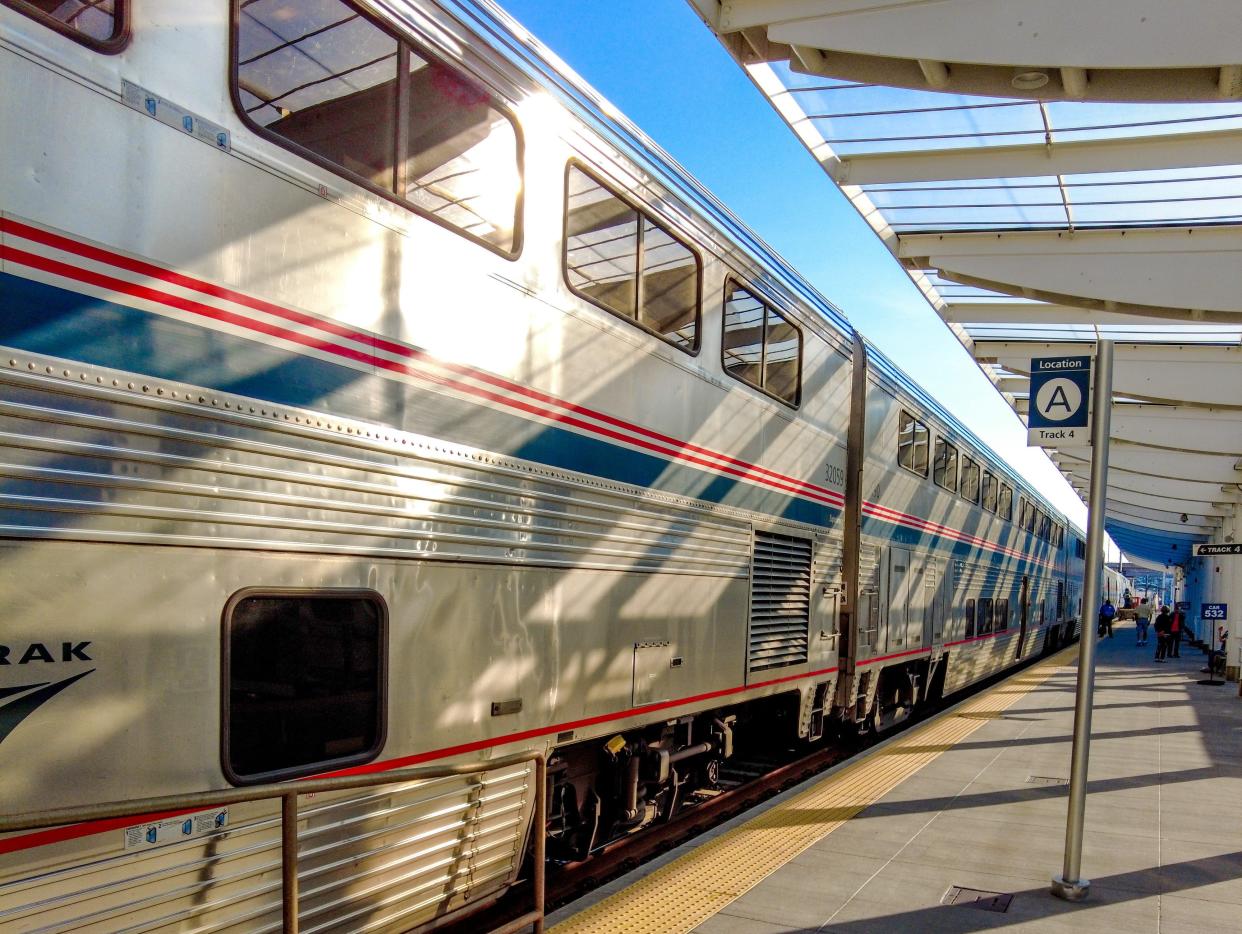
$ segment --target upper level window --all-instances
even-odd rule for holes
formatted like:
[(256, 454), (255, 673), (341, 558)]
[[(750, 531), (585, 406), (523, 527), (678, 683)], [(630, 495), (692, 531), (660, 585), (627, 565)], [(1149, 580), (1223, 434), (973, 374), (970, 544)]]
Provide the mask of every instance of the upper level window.
[(107, 53), (119, 52), (127, 41), (126, 29), (128, 21), (128, 0), (0, 0), (6, 5), (39, 21), (58, 32), (99, 51)]
[(907, 412), (902, 409), (899, 418), (898, 455), (899, 465), (924, 477), (928, 476), (929, 431), (926, 425)]
[(938, 436), (935, 445), (935, 453), (933, 465), (933, 480), (939, 486), (951, 491), (956, 491), (958, 478), (958, 452), (956, 447)]
[(1023, 525), (1026, 531), (1034, 533), (1037, 527), (1039, 511), (1033, 504), (1028, 502), (1028, 506), (1025, 521)]
[(581, 168), (571, 165), (567, 173), (564, 259), (567, 282), (574, 291), (595, 304), (632, 321), (684, 351), (694, 353), (698, 348), (700, 284), (698, 255), (646, 213), (641, 212)]
[(521, 200), (521, 156), (516, 126), (493, 94), (402, 40), (346, 0), (235, 0), (233, 67), (236, 104), (243, 119), (263, 135), (371, 189), (503, 253), (513, 256), (519, 248), (518, 224)]
[(998, 484), (993, 474), (989, 471), (985, 470), (982, 475), (982, 490), (981, 503), (984, 509), (990, 512), (996, 512), (997, 504)]
[(1012, 520), (1012, 512), (1013, 492), (1011, 487), (1007, 483), (1000, 483), (997, 504), (997, 514), (1001, 517), (1007, 520)]
[(385, 708), (384, 677), (386, 611), (380, 596), (371, 592), (331, 591), (244, 593), (229, 604), (225, 614), (224, 709), (224, 766), (231, 780), (242, 782), (312, 773), (373, 758), (382, 744)]
[(724, 312), (723, 351), (723, 365), (727, 373), (793, 406), (799, 404), (802, 333), (780, 313), (738, 283), (730, 281), (727, 286)]
[(980, 468), (978, 462), (969, 456), (963, 455), (962, 460), (960, 492), (963, 498), (973, 503), (977, 503), (979, 499), (980, 477)]

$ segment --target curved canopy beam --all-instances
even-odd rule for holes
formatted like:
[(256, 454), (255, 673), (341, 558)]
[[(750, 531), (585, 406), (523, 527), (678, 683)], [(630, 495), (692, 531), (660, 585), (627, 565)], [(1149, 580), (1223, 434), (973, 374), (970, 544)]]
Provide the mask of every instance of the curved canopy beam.
[(1062, 230), (1029, 230), (974, 232), (905, 233), (900, 236), (898, 258), (918, 265), (1007, 285), (1011, 294), (1022, 295), (1024, 287), (1103, 302), (1242, 313), (1242, 225), (1212, 227), (1079, 229), (1073, 232)]

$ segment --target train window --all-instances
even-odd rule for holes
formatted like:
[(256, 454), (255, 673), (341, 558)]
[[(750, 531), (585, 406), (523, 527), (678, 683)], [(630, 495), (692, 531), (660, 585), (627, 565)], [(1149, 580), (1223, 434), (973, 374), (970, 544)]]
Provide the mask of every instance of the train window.
[(956, 492), (958, 480), (958, 452), (956, 447), (938, 436), (935, 445), (935, 451), (933, 471), (933, 479), (936, 484), (952, 492)]
[(977, 503), (979, 499), (980, 473), (980, 468), (976, 460), (964, 454), (962, 458), (960, 489), (961, 496), (970, 502)]
[(636, 323), (687, 353), (697, 353), (699, 313), (699, 256), (667, 230), (578, 166), (571, 165), (566, 173), (565, 262), (566, 280), (573, 291), (600, 307)]
[(800, 393), (801, 332), (778, 312), (738, 283), (731, 281), (727, 285), (723, 330), (723, 366), (727, 373), (793, 406), (798, 405)]
[(1003, 631), (1009, 628), (1010, 623), (1009, 614), (1009, 603), (1008, 598), (995, 599), (993, 608), (994, 622), (993, 629), (997, 632)]
[(516, 254), (521, 193), (521, 159), (517, 128), (492, 94), (398, 38), (346, 0), (234, 0), (233, 85), (238, 113), (258, 133), (507, 256)]
[(1075, 557), (1081, 559), (1085, 559), (1085, 541), (1075, 539), (1074, 545)]
[(984, 470), (982, 476), (982, 489), (981, 504), (985, 510), (992, 512), (996, 512), (997, 507), (998, 485), (994, 476), (990, 471)]
[(928, 461), (929, 431), (926, 425), (902, 409), (899, 420), (898, 457), (899, 465), (923, 477), (928, 476)]
[(37, 20), (57, 32), (98, 51), (111, 54), (122, 50), (127, 43), (129, 0), (1, 0), (4, 4)]
[(384, 685), (386, 610), (382, 599), (374, 592), (330, 591), (242, 592), (231, 600), (225, 612), (223, 765), (228, 778), (236, 783), (256, 782), (322, 771), (327, 768), (366, 761), (376, 756), (383, 742), (385, 701)]
[(1041, 513), (1040, 517), (1039, 536), (1043, 541), (1051, 542), (1051, 517), (1045, 513)]
[(407, 49), (408, 106), (399, 109), (404, 145), (396, 192), (427, 215), (509, 254), (515, 251), (522, 182), (517, 128), (490, 94), (452, 70)]
[(964, 617), (965, 623), (964, 638), (969, 639), (975, 635), (976, 621), (976, 601), (973, 599), (968, 599), (965, 604)]
[(977, 620), (976, 633), (981, 636), (993, 632), (993, 600), (990, 598), (980, 598), (977, 603)]
[(999, 487), (997, 506), (997, 514), (1006, 520), (1012, 521), (1012, 512), (1013, 492), (1011, 487), (1007, 484), (1002, 482)]
[(1036, 531), (1039, 511), (1034, 505), (1028, 502), (1028, 507), (1025, 520), (1022, 524), (1026, 531), (1033, 533)]

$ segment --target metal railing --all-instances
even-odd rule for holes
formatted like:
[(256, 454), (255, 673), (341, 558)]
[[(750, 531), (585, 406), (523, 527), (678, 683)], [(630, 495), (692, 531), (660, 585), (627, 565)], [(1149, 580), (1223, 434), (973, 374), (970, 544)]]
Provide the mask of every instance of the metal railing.
[[(482, 762), (405, 769), (363, 775), (266, 784), (222, 790), (163, 796), (0, 816), (0, 833), (18, 832), (100, 820), (141, 816), (172, 811), (181, 812), (281, 798), (282, 920), (285, 934), (298, 933), (298, 796), (392, 784), (483, 773), (528, 762), (535, 764), (535, 775), (532, 830), (534, 846), (532, 874), (533, 909), (494, 930), (492, 934), (509, 934), (531, 925), (535, 934), (542, 934), (544, 927), (545, 883), (546, 761), (542, 753), (529, 751)], [(451, 918), (468, 915), (475, 907), (467, 905), (433, 921), (438, 927)]]

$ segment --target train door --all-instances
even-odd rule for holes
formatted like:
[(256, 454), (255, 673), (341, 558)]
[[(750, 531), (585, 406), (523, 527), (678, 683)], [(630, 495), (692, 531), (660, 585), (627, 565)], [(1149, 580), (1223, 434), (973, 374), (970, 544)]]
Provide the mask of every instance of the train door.
[(887, 652), (902, 651), (905, 647), (910, 624), (910, 597), (912, 570), (912, 556), (909, 550), (898, 547), (891, 547), (889, 551), (888, 576)]
[(1030, 590), (1029, 577), (1024, 575), (1022, 578), (1019, 601), (1020, 619), (1020, 626), (1018, 643), (1015, 658), (1021, 658), (1023, 653), (1030, 615)]
[(945, 602), (942, 598), (942, 584), (943, 580), (942, 565), (936, 561), (927, 561), (924, 582), (924, 589), (927, 612), (929, 633), (928, 638), (935, 655), (942, 646), (944, 637), (945, 614), (943, 610)]
[[(912, 562), (912, 571), (907, 623), (907, 647), (911, 649), (927, 644), (930, 635), (928, 628), (933, 616), (935, 571), (930, 562), (916, 558)], [(933, 583), (932, 589), (927, 586), (930, 579)]]

